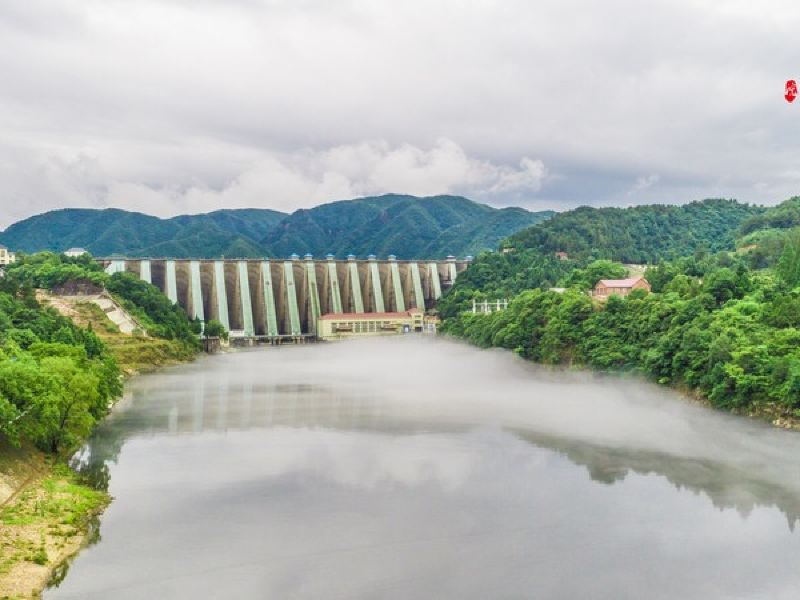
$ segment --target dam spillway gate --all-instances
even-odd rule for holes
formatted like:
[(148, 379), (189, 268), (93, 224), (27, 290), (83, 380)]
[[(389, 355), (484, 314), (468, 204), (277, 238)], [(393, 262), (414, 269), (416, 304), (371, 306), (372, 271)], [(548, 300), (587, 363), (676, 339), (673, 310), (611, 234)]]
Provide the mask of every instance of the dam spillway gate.
[(192, 259), (102, 258), (97, 260), (108, 273), (129, 272), (157, 287), (174, 303), (179, 304), (191, 318), (205, 322), (212, 319), (220, 321), (233, 337), (274, 340), (316, 337), (319, 316), (330, 313), (368, 313), (403, 312), (411, 309), (428, 310), (434, 307), (444, 291), (454, 283), (458, 274), (467, 268), (470, 259), (460, 260), (450, 257), (444, 260), (379, 260), (372, 257), (362, 261), (350, 256), (347, 260), (300, 258), (295, 255), (287, 260), (265, 259)]

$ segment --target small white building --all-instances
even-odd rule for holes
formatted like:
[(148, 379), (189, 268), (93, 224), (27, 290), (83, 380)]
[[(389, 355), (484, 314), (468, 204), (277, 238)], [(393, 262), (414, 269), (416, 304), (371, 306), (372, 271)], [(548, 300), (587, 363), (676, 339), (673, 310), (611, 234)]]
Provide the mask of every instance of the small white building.
[(16, 258), (15, 253), (10, 251), (6, 246), (0, 245), (0, 266), (8, 265), (15, 262)]
[(65, 251), (64, 255), (68, 257), (78, 257), (88, 253), (84, 248), (77, 247), (73, 247)]

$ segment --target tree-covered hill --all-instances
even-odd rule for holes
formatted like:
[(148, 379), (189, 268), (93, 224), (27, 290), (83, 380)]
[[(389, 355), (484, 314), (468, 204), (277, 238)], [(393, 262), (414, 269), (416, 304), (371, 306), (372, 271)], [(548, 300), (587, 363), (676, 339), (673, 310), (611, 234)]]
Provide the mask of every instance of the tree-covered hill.
[(765, 208), (722, 199), (709, 199), (678, 206), (670, 205), (647, 205), (628, 208), (599, 208), (583, 207), (557, 215), (545, 222), (519, 232), (504, 242), (505, 246), (517, 249), (533, 249), (545, 254), (563, 251), (576, 258), (607, 258), (629, 263), (655, 262), (662, 259), (690, 254), (701, 247), (711, 252), (734, 249), (737, 231), (747, 219), (757, 218), (765, 212)]
[(788, 229), (800, 226), (800, 196), (795, 196), (774, 207), (769, 208), (749, 218), (743, 222), (740, 228), (740, 235), (745, 236), (757, 231), (769, 229)]
[(259, 209), (222, 210), (200, 215), (184, 215), (167, 219), (121, 210), (64, 209), (38, 215), (12, 225), (0, 235), (0, 242), (17, 251), (61, 251), (74, 246), (85, 248), (96, 256), (119, 255), (186, 258), (286, 256), (292, 253), (322, 255), (331, 252), (341, 257), (351, 253), (361, 256), (371, 253), (384, 257), (392, 253), (402, 258), (476, 254), (483, 250), (496, 248), (500, 240), (517, 231), (551, 216), (551, 211), (534, 213), (518, 208), (497, 209), (455, 196), (420, 197), (387, 195), (331, 203), (288, 215), (275, 211)]
[(759, 268), (776, 266), (785, 253), (787, 241), (800, 235), (800, 197), (793, 197), (774, 207), (769, 208), (763, 212), (744, 221), (739, 229), (737, 243), (739, 251), (748, 255), (749, 262), (754, 266)]
[(70, 247), (84, 247), (97, 256), (120, 254), (135, 256), (213, 257), (222, 255), (239, 256), (260, 256), (262, 252), (253, 238), (260, 236), (287, 215), (269, 210), (228, 210), (200, 215), (188, 215), (167, 219), (116, 209), (62, 209), (31, 217), (9, 227), (0, 237), (0, 241), (14, 250), (28, 252), (49, 251), (62, 251)]
[(449, 254), (461, 256), (495, 248), (501, 239), (527, 226), (550, 217), (553, 213), (549, 211), (534, 213), (518, 208), (497, 209), (456, 196), (438, 196), (423, 198), (401, 195), (387, 195), (376, 197), (330, 203), (307, 210), (297, 210), (262, 240), (263, 245), (279, 257), (292, 253), (321, 255), (329, 252), (341, 257), (351, 253), (361, 256), (372, 253), (382, 257), (392, 253), (401, 258), (430, 257), (443, 257)]

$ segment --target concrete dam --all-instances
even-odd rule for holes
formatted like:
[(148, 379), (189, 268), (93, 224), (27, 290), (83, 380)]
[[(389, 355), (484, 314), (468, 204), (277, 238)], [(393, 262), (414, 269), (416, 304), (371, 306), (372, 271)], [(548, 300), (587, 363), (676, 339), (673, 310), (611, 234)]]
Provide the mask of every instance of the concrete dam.
[(458, 274), (466, 269), (471, 259), (459, 260), (453, 257), (442, 260), (397, 260), (391, 256), (385, 261), (370, 256), (366, 261), (351, 256), (346, 260), (337, 260), (330, 256), (323, 260), (294, 255), (287, 260), (264, 259), (218, 260), (168, 259), (130, 259), (112, 258), (98, 259), (108, 273), (129, 272), (159, 288), (172, 302), (180, 304), (190, 317), (205, 322), (212, 319), (220, 321), (232, 336), (273, 340), (316, 336), (319, 316), (330, 313), (369, 313), (402, 312), (415, 308), (423, 311), (433, 308), (444, 290), (453, 285)]

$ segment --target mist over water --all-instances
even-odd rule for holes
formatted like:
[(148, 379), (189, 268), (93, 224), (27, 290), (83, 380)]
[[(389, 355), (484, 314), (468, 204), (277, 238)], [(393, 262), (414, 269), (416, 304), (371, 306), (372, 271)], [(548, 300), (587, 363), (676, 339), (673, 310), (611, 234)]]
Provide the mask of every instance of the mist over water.
[(483, 351), (442, 339), (408, 337), (261, 349), (213, 357), (131, 381), (128, 394), (79, 456), (84, 471), (107, 483), (115, 500), (101, 519), (99, 542), (80, 553), (60, 587), (48, 589), (44, 598), (732, 598), (796, 598), (800, 585), (800, 537), (793, 528), (800, 511), (800, 435), (695, 406), (676, 393), (635, 379), (544, 370), (501, 351)]

